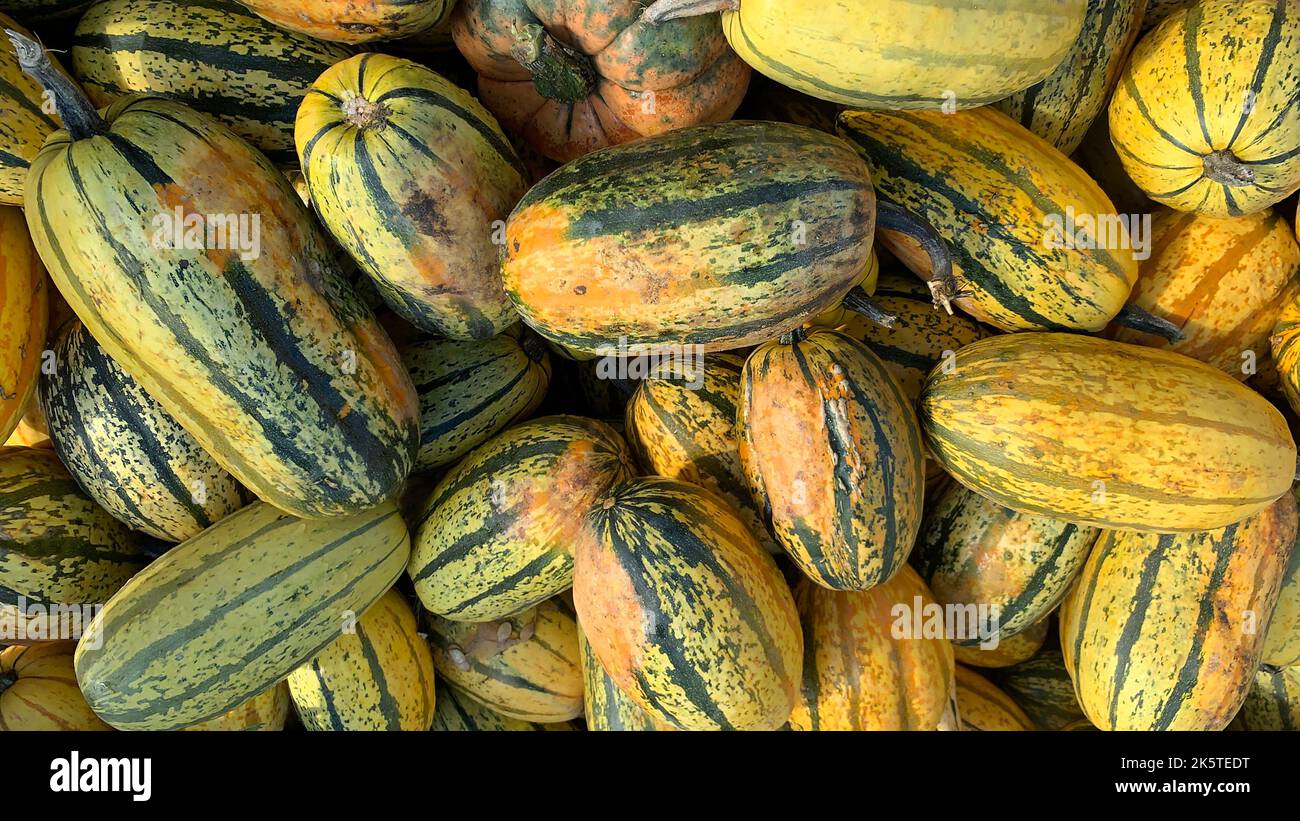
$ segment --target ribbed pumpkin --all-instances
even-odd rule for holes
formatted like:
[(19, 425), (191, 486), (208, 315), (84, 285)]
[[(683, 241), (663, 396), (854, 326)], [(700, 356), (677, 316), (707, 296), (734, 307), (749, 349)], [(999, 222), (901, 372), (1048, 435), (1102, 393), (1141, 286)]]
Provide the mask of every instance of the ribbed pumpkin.
[(552, 723), (568, 721), (583, 715), (583, 676), (578, 647), (577, 625), (571, 607), (559, 596), (509, 618), (485, 622), (453, 622), (430, 613), (426, 620), (437, 675), (504, 716), (529, 722)]
[(548, 338), (578, 351), (617, 355), (635, 354), (666, 345), (699, 345), (704, 353), (758, 344), (797, 327), (841, 301), (868, 262), (877, 209), (867, 167), (845, 142), (810, 128), (777, 123), (733, 122), (687, 128), (635, 143), (598, 150), (562, 167), (529, 191), (508, 219), (504, 284), (526, 322)]
[(1050, 626), (1050, 619), (1044, 618), (1011, 637), (998, 639), (995, 646), (991, 641), (985, 646), (953, 643), (954, 656), (957, 663), (971, 667), (990, 668), (1004, 668), (1019, 664), (1032, 658), (1044, 645)]
[(633, 0), (565, 0), (530, 7), (515, 0), (463, 0), (452, 17), (452, 31), (457, 46), (478, 75), (478, 94), (508, 129), (520, 133), (546, 156), (564, 163), (596, 149), (685, 126), (730, 119), (745, 93), (751, 70), (728, 45), (716, 16), (653, 24), (642, 18), (644, 3)]
[(951, 374), (939, 367), (930, 376), (920, 402), (920, 418), (933, 454), (956, 479), (985, 496), (1015, 510), (1089, 525), (1150, 531), (1195, 531), (1225, 526), (1256, 513), (1290, 490), (1295, 470), (1295, 445), (1283, 416), (1261, 396), (1209, 365), (1169, 352), (1072, 334), (1034, 333), (990, 337), (959, 350)]
[(1074, 692), (1074, 687), (1060, 649), (1054, 644), (1045, 647), (1030, 659), (999, 671), (997, 675), (998, 684), (1026, 713), (1041, 730), (1065, 730), (1069, 725), (1086, 718)]
[(1013, 511), (955, 482), (947, 487), (936, 503), (928, 509), (911, 560), (941, 605), (969, 609), (988, 608), (990, 623), (981, 625), (981, 634), (953, 638), (959, 645), (978, 645), (995, 636), (998, 640), (1009, 638), (1047, 617), (1069, 590), (1100, 531), (1051, 518)]
[(955, 680), (952, 649), (945, 638), (910, 635), (911, 617), (915, 609), (936, 606), (933, 597), (917, 574), (906, 565), (890, 580), (864, 592), (831, 591), (804, 579), (794, 591), (804, 630), (803, 680), (788, 724), (795, 730), (829, 731), (848, 730), (933, 730), (938, 724)]
[[(1277, 603), (1273, 611), (1266, 635), (1262, 656), (1262, 660), (1265, 664), (1282, 667), (1300, 665), (1300, 548), (1293, 547), (1283, 577)], [(1294, 497), (1300, 492), (1300, 484), (1292, 492)]]
[(469, 731), (488, 732), (511, 731), (572, 731), (576, 729), (571, 723), (538, 724), (512, 719), (495, 712), (458, 689), (453, 684), (439, 685), (434, 723), (430, 729), (434, 731)]
[(654, 718), (685, 730), (776, 729), (787, 721), (801, 676), (803, 645), (797, 611), (786, 581), (735, 511), (720, 498), (697, 486), (661, 477), (636, 478), (617, 487), (586, 516), (586, 527), (577, 539), (573, 595), (578, 614), (593, 654), (618, 688)]
[(830, 3), (818, 0), (659, 0), (646, 10), (651, 20), (722, 10), (723, 29), (735, 50), (755, 69), (785, 85), (814, 96), (859, 107), (889, 109), (983, 106), (1046, 78), (1066, 56), (1083, 23), (1086, 0), (1062, 0), (1034, 4), (1032, 14), (1013, 0), (990, 0), (975, 5), (967, 3), (917, 4), (908, 0), (852, 0)]
[(540, 338), (517, 328), (486, 340), (470, 341), (439, 339), (418, 342), (403, 348), (400, 353), (414, 384), (420, 405), (421, 446), (415, 461), (415, 471), (429, 471), (452, 464), (487, 439), (532, 414), (545, 397), (551, 378), (551, 360)]
[(390, 590), (317, 656), (288, 675), (288, 684), (296, 710), (306, 729), (314, 731), (426, 731), (432, 725), (435, 708), (435, 674), (430, 648), (419, 632), (415, 615), (402, 592)]
[(671, 726), (655, 720), (628, 698), (605, 672), (591, 650), (580, 627), (578, 632), (579, 654), (583, 675), (583, 712), (587, 730), (600, 732), (615, 731), (657, 731), (674, 730)]
[[(0, 47), (0, 205), (22, 205), (26, 178), (30, 164), (40, 150), (46, 138), (61, 127), (59, 116), (44, 94), (42, 86), (23, 71), (13, 50), (6, 39)], [(29, 36), (30, 32), (0, 13), (0, 30), (12, 29)], [(0, 6), (0, 11), (13, 11), (10, 4)]]
[(1209, 363), (1242, 380), (1260, 370), (1268, 356), (1269, 339), (1282, 307), (1300, 289), (1300, 247), (1285, 217), (1268, 209), (1246, 217), (1222, 218), (1162, 210), (1152, 219), (1151, 256), (1143, 262), (1130, 302), (1178, 326), (1185, 338), (1175, 344), (1153, 335), (1117, 327), (1113, 336), (1117, 340), (1162, 347)]
[(890, 578), (905, 562), (920, 525), (924, 488), (924, 449), (913, 406), (882, 361), (863, 344), (837, 331), (819, 330), (805, 337), (769, 343), (753, 352), (743, 371), (738, 417), (741, 461), (754, 499), (768, 516), (777, 539), (801, 570), (820, 585), (838, 590), (865, 590)]
[(649, 473), (694, 483), (723, 496), (740, 514), (758, 541), (770, 553), (782, 550), (767, 529), (763, 515), (749, 491), (740, 458), (736, 422), (744, 360), (725, 353), (702, 358), (693, 379), (652, 378), (641, 382), (625, 410), (626, 437), (638, 461)]
[(517, 320), (500, 283), (499, 262), (500, 224), (526, 190), (524, 171), (516, 153), (492, 117), (473, 97), (431, 70), (411, 61), (380, 54), (363, 54), (327, 69), (314, 83), (298, 111), (295, 136), (299, 159), (314, 208), (335, 238), (377, 285), (384, 299), (400, 316), (423, 330), (458, 339), (485, 339), (505, 329)]
[(57, 454), (88, 494), (110, 514), (134, 529), (173, 543), (190, 538), (250, 501), (242, 487), (126, 373), (98, 345), (78, 320), (67, 323), (52, 346), (58, 366), (41, 378), (40, 402)]
[(6, 447), (0, 449), (0, 619), (4, 622), (7, 643), (79, 638), (89, 619), (84, 608), (102, 604), (147, 563), (138, 543), (140, 539), (90, 499), (49, 449)]
[(79, 645), (76, 659), (77, 677), (89, 703), (101, 717), (119, 729), (178, 729), (219, 717), (283, 679), (332, 643), (399, 579), (409, 557), (409, 534), (391, 502), (359, 516), (318, 520), (297, 519), (263, 503), (254, 503), (162, 555), (121, 589), (96, 616)]
[(572, 583), (573, 546), (585, 510), (606, 494), (610, 486), (634, 474), (631, 457), (621, 437), (604, 423), (574, 416), (555, 416), (532, 420), (509, 429), (479, 446), (443, 477), (426, 502), (417, 529), (409, 572), (422, 603), (430, 612), (458, 621), (484, 621), (511, 616), (565, 590)]
[(106, 0), (95, 5), (79, 20), (72, 42), (72, 71), (96, 106), (106, 106), (122, 96), (134, 93), (156, 94), (177, 99), (216, 118), (278, 162), (294, 159), (293, 125), (298, 106), (313, 81), (330, 66), (350, 56), (350, 49), (279, 29), (232, 0)]
[(1104, 110), (1138, 35), (1147, 0), (1088, 0), (1082, 30), (1064, 59), (1047, 78), (999, 102), (995, 106), (1068, 156), (1078, 147), (1091, 124)]
[(21, 209), (0, 205), (0, 443), (8, 440), (29, 406), (38, 381), (38, 371), (46, 338), (48, 317), (47, 276), (32, 243)]
[(1237, 717), (1247, 731), (1300, 731), (1300, 667), (1282, 668), (1263, 667), (1256, 673), (1242, 708)]
[(292, 704), (288, 681), (281, 681), (239, 706), (218, 717), (198, 724), (183, 728), (186, 731), (280, 731), (284, 730)]
[(69, 129), (50, 139), (32, 166), (24, 211), (37, 248), (57, 286), (104, 350), (237, 479), (262, 499), (300, 517), (345, 516), (370, 508), (394, 495), (409, 470), (418, 441), (417, 399), (394, 347), (338, 271), (327, 241), (285, 178), (261, 154), (219, 123), (172, 100), (142, 97), (123, 98), (100, 117), (75, 87), (51, 69), (37, 43), (24, 41), (24, 61), (52, 90)]
[(31, 646), (12, 646), (0, 651), (0, 731), (95, 731), (112, 730), (92, 710), (81, 693), (75, 676), (73, 660), (76, 644), (70, 641), (48, 643)]
[(1271, 507), (1241, 523), (1211, 531), (1183, 534), (1145, 534), (1129, 531), (1109, 531), (1100, 538), (1078, 582), (1060, 610), (1061, 647), (1086, 717), (1103, 730), (1220, 730), (1229, 723), (1245, 699), (1254, 670), (1258, 667), (1268, 621), (1277, 598), (1286, 562), (1297, 534), (1296, 502), (1289, 493)]
[[(998, 110), (983, 108), (949, 114), (934, 111), (902, 112), (846, 112), (840, 115), (840, 132), (864, 155), (879, 193), (928, 221), (950, 243), (955, 269), (967, 295), (951, 300), (967, 313), (1004, 330), (1101, 330), (1123, 307), (1139, 272), (1127, 232), (1117, 219), (1106, 221), (1106, 235), (1095, 229), (1091, 242), (1080, 242), (1083, 221), (1115, 216), (1115, 209), (1106, 194), (1066, 156)], [(908, 241), (883, 232), (880, 240), (911, 269), (927, 279), (931, 276), (928, 260)]]
[(956, 685), (956, 698), (961, 731), (1031, 731), (1036, 729), (1032, 720), (1008, 695), (981, 675), (958, 664), (955, 675)]
[(279, 27), (325, 40), (349, 43), (362, 43), (400, 38), (416, 34), (438, 26), (451, 14), (455, 0), (240, 0), (243, 4)]
[(1281, 200), (1300, 187), (1300, 108), (1295, 101), (1295, 67), (1300, 61), (1300, 3), (1295, 0), (1218, 0), (1193, 4), (1172, 14), (1136, 46), (1109, 107), (1110, 134), (1128, 174), (1152, 199), (1179, 210), (1224, 217), (1252, 214)]

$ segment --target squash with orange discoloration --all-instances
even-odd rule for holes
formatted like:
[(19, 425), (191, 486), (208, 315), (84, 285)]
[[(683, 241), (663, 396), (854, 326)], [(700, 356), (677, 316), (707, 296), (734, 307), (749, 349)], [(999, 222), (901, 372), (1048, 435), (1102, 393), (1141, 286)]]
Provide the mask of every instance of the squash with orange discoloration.
[(259, 15), (280, 27), (324, 40), (349, 43), (362, 43), (400, 38), (417, 34), (439, 26), (447, 20), (455, 4), (454, 0), (240, 0)]
[(0, 205), (0, 443), (7, 440), (27, 410), (37, 384), (39, 364), (46, 337), (48, 304), (45, 271), (32, 243), (21, 210)]

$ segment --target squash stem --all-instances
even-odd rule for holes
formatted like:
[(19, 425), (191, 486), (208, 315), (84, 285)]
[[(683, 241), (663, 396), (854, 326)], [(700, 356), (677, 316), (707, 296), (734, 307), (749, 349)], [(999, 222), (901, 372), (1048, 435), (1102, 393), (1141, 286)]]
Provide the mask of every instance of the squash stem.
[(381, 103), (374, 103), (359, 95), (348, 96), (342, 103), (341, 108), (346, 120), (355, 127), (364, 130), (382, 130), (386, 128), (392, 112), (387, 106)]
[(1179, 342), (1184, 338), (1184, 334), (1176, 325), (1137, 306), (1130, 303), (1125, 305), (1113, 320), (1117, 324), (1130, 329), (1159, 336), (1171, 343)]
[(806, 332), (802, 327), (798, 327), (780, 336), (779, 340), (779, 344), (786, 345), (795, 345), (803, 341), (807, 336)]
[(961, 288), (953, 271), (951, 251), (945, 241), (928, 221), (894, 203), (879, 200), (877, 204), (877, 230), (886, 230), (901, 233), (916, 242), (930, 259), (930, 276), (929, 285), (936, 308), (941, 308), (952, 315), (952, 301), (967, 295)]
[(521, 343), (521, 347), (523, 351), (530, 360), (536, 363), (540, 363), (545, 357), (547, 353), (547, 348), (543, 339), (538, 335), (530, 330), (525, 329)]
[(80, 140), (109, 132), (109, 127), (82, 90), (71, 80), (54, 66), (47, 52), (39, 42), (11, 29), (6, 28), (5, 32), (13, 46), (21, 68), (38, 82), (53, 101), (57, 112), (72, 140)]
[(737, 11), (740, 7), (740, 0), (655, 0), (643, 13), (642, 18), (647, 22), (653, 24), (684, 17), (698, 16), (721, 11)]
[(872, 300), (871, 296), (860, 286), (855, 286), (843, 299), (844, 307), (886, 328), (892, 328), (897, 320), (897, 316), (889, 313)]
[(1219, 150), (1211, 153), (1203, 157), (1204, 174), (1208, 179), (1229, 187), (1239, 187), (1253, 185), (1255, 181), (1255, 174), (1253, 169), (1239, 159), (1229, 150)]
[(514, 30), (515, 41), (511, 48), (511, 56), (531, 73), (534, 86), (539, 94), (546, 98), (569, 104), (585, 99), (595, 89), (595, 75), (589, 59), (578, 51), (556, 40), (540, 25), (530, 24)]

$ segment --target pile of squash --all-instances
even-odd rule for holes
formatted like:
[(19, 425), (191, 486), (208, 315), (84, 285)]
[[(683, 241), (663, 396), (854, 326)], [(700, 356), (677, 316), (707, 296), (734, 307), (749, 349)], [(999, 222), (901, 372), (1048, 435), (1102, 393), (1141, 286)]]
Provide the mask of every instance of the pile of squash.
[(1300, 0), (1079, 0), (922, 4), (901, 0), (368, 0), (0, 0), (0, 458), (0, 729), (129, 730), (1131, 730), (1296, 729), (1300, 724), (1300, 575), (1296, 431), (1300, 426), (1300, 84)]

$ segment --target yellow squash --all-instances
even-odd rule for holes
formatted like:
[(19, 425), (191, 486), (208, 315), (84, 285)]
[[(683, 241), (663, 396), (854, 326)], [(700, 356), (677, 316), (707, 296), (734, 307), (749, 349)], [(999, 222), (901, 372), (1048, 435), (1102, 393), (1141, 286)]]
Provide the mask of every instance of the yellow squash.
[(962, 730), (995, 731), (1028, 731), (1036, 729), (1033, 722), (1023, 710), (1004, 692), (982, 676), (958, 664), (956, 671), (956, 702)]
[[(40, 150), (46, 137), (61, 127), (58, 115), (38, 82), (24, 72), (7, 40), (0, 40), (0, 205), (22, 205), (28, 167)], [(4, 14), (0, 14), (0, 31), (12, 29), (29, 36), (29, 32)]]
[(27, 646), (12, 646), (0, 651), (0, 731), (100, 731), (112, 729), (93, 712), (80, 691), (74, 672), (73, 655), (77, 644), (69, 641)]
[(27, 410), (37, 383), (39, 366), (45, 345), (48, 307), (46, 273), (33, 246), (21, 209), (0, 205), (0, 443), (7, 440)]
[(1003, 668), (1019, 664), (1031, 658), (1042, 648), (1050, 626), (1050, 618), (1044, 618), (1016, 635), (998, 641), (996, 647), (965, 646), (954, 643), (953, 648), (955, 658), (958, 663), (963, 665), (986, 668)]
[[(1300, 548), (1293, 548), (1283, 576), (1281, 588), (1266, 635), (1262, 656), (1262, 661), (1266, 664), (1281, 667), (1300, 665)], [(1291, 492), (1300, 499), (1300, 483)]]

